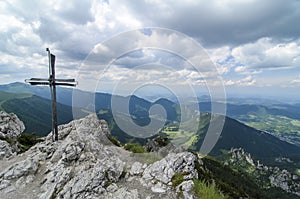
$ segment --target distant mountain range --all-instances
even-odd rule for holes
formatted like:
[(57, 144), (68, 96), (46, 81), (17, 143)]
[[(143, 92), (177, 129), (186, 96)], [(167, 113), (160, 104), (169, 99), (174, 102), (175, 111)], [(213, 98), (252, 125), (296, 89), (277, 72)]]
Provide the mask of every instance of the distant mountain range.
[[(26, 128), (25, 132), (30, 133), (34, 132), (40, 136), (48, 134), (51, 130), (51, 104), (49, 91), (48, 87), (38, 86), (31, 86), (21, 83), (14, 83), (6, 85), (0, 85), (0, 109), (17, 114), (25, 124)], [(231, 118), (226, 117), (224, 127), (220, 137), (211, 154), (215, 156), (222, 156), (222, 152), (230, 150), (232, 147), (237, 148), (241, 147), (259, 159), (265, 159), (282, 156), (291, 156), (300, 154), (300, 148), (279, 139), (261, 130), (257, 130)], [(80, 97), (88, 99), (95, 97), (95, 107), (89, 108), (89, 102), (85, 100), (75, 100), (78, 101), (74, 110), (82, 116), (86, 115), (92, 111), (96, 111), (100, 117), (106, 119), (111, 129), (112, 135), (118, 138), (121, 142), (136, 141), (143, 143), (143, 139), (137, 139), (126, 134), (116, 125), (110, 109), (112, 96), (104, 93), (91, 93), (77, 90), (75, 97)], [(136, 96), (114, 96), (119, 105), (120, 111), (128, 99), (129, 101), (129, 112), (133, 120), (138, 124), (146, 125), (149, 121), (149, 108), (154, 104), (159, 104), (164, 107), (167, 113), (167, 125), (171, 126), (178, 123), (180, 116), (179, 105), (167, 99), (160, 99), (153, 103)], [(292, 106), (284, 105), (268, 107), (257, 105), (234, 105), (228, 104), (228, 115), (235, 117), (241, 115), (246, 115), (250, 112), (254, 113), (258, 111), (263, 107), (270, 114), (279, 114), (294, 118), (300, 118), (299, 112)], [(72, 89), (62, 88), (58, 88), (58, 117), (59, 125), (73, 120), (72, 103)], [(199, 151), (209, 124), (211, 115), (207, 114), (200, 114), (200, 128), (189, 138), (190, 134), (184, 134), (191, 145), (190, 150)], [(201, 112), (210, 112), (210, 102), (203, 102), (199, 104)], [(168, 135), (162, 131), (162, 134)]]
[[(300, 127), (300, 105), (269, 103), (260, 104), (254, 103), (249, 104), (235, 103), (233, 98), (227, 106), (227, 114), (222, 131), (214, 147), (209, 154), (222, 162), (214, 161), (208, 157), (203, 159), (205, 165), (209, 166), (213, 173), (207, 173), (207, 178), (217, 180), (224, 177), (223, 181), (228, 178), (236, 180), (236, 184), (247, 182), (251, 184), (249, 179), (259, 181), (262, 175), (254, 174), (247, 172), (253, 170), (250, 163), (254, 161), (259, 165), (258, 161), (268, 166), (259, 172), (267, 171), (271, 174), (265, 175), (265, 181), (270, 182), (268, 176), (275, 176), (281, 182), (279, 174), (286, 171), (296, 176), (300, 165), (300, 147), (296, 145), (299, 138), (298, 124)], [(187, 147), (189, 151), (199, 152), (210, 125), (219, 125), (218, 118), (223, 116), (210, 113), (211, 103), (208, 97), (203, 97), (201, 103), (196, 103), (185, 109), (181, 110), (179, 104), (168, 99), (161, 98), (151, 102), (136, 96), (115, 96), (105, 93), (93, 93), (65, 88), (57, 87), (57, 94), (58, 124), (64, 124), (75, 119), (73, 114), (76, 113), (76, 117), (82, 117), (93, 112), (97, 113), (98, 117), (107, 121), (111, 134), (122, 143), (135, 142), (144, 144), (155, 136), (144, 139), (134, 137), (125, 133), (116, 123), (115, 118), (111, 109), (112, 97), (115, 101), (114, 108), (121, 117), (122, 122), (126, 123), (130, 119), (140, 126), (145, 126), (153, 119), (160, 120), (160, 117), (149, 119), (149, 109), (155, 104), (163, 106), (167, 114), (167, 119), (164, 128), (157, 134), (166, 137), (174, 144), (178, 144)], [(25, 133), (34, 133), (39, 136), (46, 136), (51, 130), (51, 105), (49, 88), (45, 86), (32, 86), (21, 83), (14, 83), (6, 85), (0, 85), (0, 110), (15, 113), (24, 123), (26, 127)], [(249, 164), (244, 164), (231, 170), (224, 165), (224, 161), (231, 165), (232, 156), (231, 151), (246, 151)], [(202, 113), (196, 113), (197, 117), (181, 121), (182, 111), (189, 111), (198, 106)], [(287, 198), (296, 197), (273, 187), (268, 194)], [(196, 131), (189, 127), (193, 126), (195, 119), (199, 125)], [(237, 175), (237, 170), (241, 170), (246, 173)], [(269, 168), (273, 168), (281, 172), (271, 172)], [(180, 122), (184, 126), (182, 131), (179, 127)], [(241, 157), (236, 156), (237, 161), (241, 162)], [(129, 108), (129, 114), (124, 112)], [(231, 174), (226, 178), (226, 172)], [(125, 105), (129, 100), (129, 107)], [(267, 128), (268, 132), (264, 130), (257, 130)], [(240, 180), (243, 176), (246, 180)], [(276, 137), (269, 133), (276, 134)]]

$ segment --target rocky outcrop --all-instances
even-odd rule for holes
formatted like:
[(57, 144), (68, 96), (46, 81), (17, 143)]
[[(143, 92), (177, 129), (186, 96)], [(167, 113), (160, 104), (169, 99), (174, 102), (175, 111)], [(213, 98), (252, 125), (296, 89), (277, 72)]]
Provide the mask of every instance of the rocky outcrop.
[(151, 152), (155, 152), (159, 154), (164, 157), (168, 155), (170, 153), (179, 153), (185, 151), (183, 147), (177, 147), (167, 138), (160, 136), (158, 136), (152, 139), (148, 140), (145, 146), (146, 151)]
[(11, 145), (6, 141), (4, 140), (0, 140), (0, 160), (6, 158), (8, 158), (14, 155)]
[(0, 139), (13, 138), (17, 138), (25, 129), (25, 127), (22, 121), (20, 121), (18, 117), (13, 113), (7, 113), (3, 111), (1, 111), (0, 114)]
[[(300, 179), (297, 175), (290, 172), (284, 169), (281, 169), (277, 167), (268, 166), (263, 164), (258, 161), (253, 160), (250, 154), (246, 152), (241, 148), (234, 148), (229, 151), (230, 157), (224, 164), (234, 167), (239, 170), (241, 170), (250, 174), (255, 178), (260, 185), (267, 188), (270, 187), (276, 187), (280, 188), (285, 191), (292, 193), (300, 197)], [(294, 163), (289, 159), (284, 157), (280, 157), (275, 160), (279, 162), (285, 161), (289, 163)]]
[(175, 173), (179, 173), (184, 174), (184, 178), (187, 180), (195, 178), (198, 178), (198, 174), (196, 170), (195, 169), (195, 164), (194, 166), (197, 157), (191, 153), (185, 152), (176, 154), (172, 153), (167, 156), (167, 157), (148, 166), (143, 173), (143, 179), (148, 180), (152, 180), (161, 182), (166, 185), (172, 185), (171, 180)]
[[(177, 198), (179, 191), (186, 198), (193, 198), (192, 190), (193, 186), (192, 178), (197, 178), (197, 173), (195, 169), (195, 161), (198, 161), (197, 156), (187, 152), (179, 153), (172, 153), (158, 161), (152, 163), (148, 163), (148, 158), (152, 155), (158, 157), (153, 154), (149, 153), (145, 157), (141, 156), (136, 156), (132, 153), (112, 144), (106, 136), (110, 134), (105, 121), (99, 119), (94, 115), (90, 115), (82, 119), (73, 121), (68, 124), (59, 126), (59, 140), (53, 143), (51, 133), (46, 137), (44, 141), (37, 144), (24, 153), (9, 160), (9, 162), (0, 161), (0, 198), (52, 198), (146, 198)], [(174, 186), (172, 183), (172, 177), (177, 173), (184, 175), (184, 179), (181, 184)]]
[(18, 117), (14, 114), (13, 113), (9, 113), (9, 114), (1, 110), (0, 115), (0, 160), (9, 158), (16, 155), (19, 150), (17, 144), (16, 140), (19, 135), (25, 130), (25, 127), (22, 121), (20, 121)]
[[(179, 174), (183, 176), (184, 181), (180, 185), (176, 186), (176, 191), (183, 191), (185, 196), (188, 198), (192, 197), (189, 192), (193, 189), (193, 183), (192, 179), (198, 178), (198, 173), (195, 167), (195, 162), (199, 160), (197, 158), (194, 154), (187, 152), (183, 152), (177, 154), (171, 153), (163, 159), (154, 163), (150, 165), (145, 169), (143, 173), (142, 178), (146, 184), (146, 186), (150, 187), (153, 192), (163, 193), (170, 189), (173, 185), (172, 180), (175, 174)], [(182, 187), (186, 188), (186, 189), (182, 189)], [(191, 187), (187, 188), (186, 187)]]

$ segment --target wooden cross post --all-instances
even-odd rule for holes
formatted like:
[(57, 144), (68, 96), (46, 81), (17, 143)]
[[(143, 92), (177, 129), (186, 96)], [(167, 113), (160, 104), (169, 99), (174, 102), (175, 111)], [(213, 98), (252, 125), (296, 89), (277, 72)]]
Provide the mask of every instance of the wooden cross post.
[(73, 79), (56, 79), (55, 76), (55, 55), (51, 54), (49, 49), (47, 47), (46, 51), (48, 51), (49, 63), (49, 77), (48, 79), (36, 78), (26, 79), (25, 82), (30, 84), (33, 85), (48, 85), (50, 86), (52, 102), (52, 124), (53, 140), (56, 141), (58, 140), (58, 136), (57, 119), (56, 97), (56, 85), (71, 86), (76, 86), (77, 82)]

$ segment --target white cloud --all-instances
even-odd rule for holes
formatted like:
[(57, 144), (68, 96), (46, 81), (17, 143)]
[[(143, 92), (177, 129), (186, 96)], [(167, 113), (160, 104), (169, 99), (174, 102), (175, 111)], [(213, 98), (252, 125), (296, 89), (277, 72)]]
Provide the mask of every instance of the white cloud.
[(292, 0), (287, 3), (284, 1), (278, 1), (266, 0), (262, 2), (258, 0), (240, 1), (221, 1), (217, 0), (213, 1), (196, 0), (192, 1), (168, 0), (158, 3), (155, 1), (137, 1), (133, 4), (130, 0), (124, 0), (125, 3), (134, 15), (141, 19), (146, 24), (152, 26), (158, 26), (170, 28), (180, 31), (191, 36), (199, 39), (208, 46), (212, 46), (244, 44), (258, 39), (265, 36), (269, 37), (286, 38), (297, 38), (300, 30), (298, 23), (300, 15), (299, 7), (300, 3), (296, 0)]
[(246, 67), (244, 66), (237, 66), (234, 70), (235, 72), (240, 73), (244, 72), (246, 69)]
[(236, 62), (245, 65), (249, 68), (254, 68), (252, 69), (259, 68), (257, 69), (264, 68), (275, 68), (296, 67), (300, 67), (299, 63), (300, 57), (300, 41), (292, 42), (288, 42), (284, 43), (282, 42), (278, 43), (270, 38), (261, 38), (255, 42), (236, 47), (232, 50), (232, 54)]
[(300, 86), (300, 75), (297, 75), (299, 76), (295, 79), (291, 81), (291, 84), (299, 84)]
[[(197, 85), (204, 85), (206, 81), (212, 81), (217, 74), (221, 74), (226, 80), (226, 85), (235, 85), (248, 86), (262, 84), (258, 77), (268, 79), (268, 84), (275, 84), (276, 79), (270, 79), (271, 74), (265, 75), (266, 71), (276, 69), (287, 70), (300, 68), (300, 43), (299, 32), (300, 2), (293, 0), (289, 2), (267, 0), (262, 2), (257, 0), (239, 1), (215, 1), (193, 0), (183, 1), (175, 0), (159, 1), (155, 0), (133, 1), (125, 0), (121, 2), (114, 0), (107, 1), (95, 0), (83, 1), (77, 0), (71, 1), (55, 0), (43, 1), (36, 0), (28, 1), (11, 0), (0, 2), (0, 54), (1, 60), (0, 64), (2, 81), (22, 81), (26, 78), (43, 75), (47, 76), (48, 64), (45, 48), (49, 47), (57, 57), (57, 74), (63, 77), (76, 77), (77, 69), (81, 71), (87, 86), (92, 78), (96, 83), (100, 77), (99, 73), (106, 67), (106, 62), (124, 55), (115, 62), (117, 68), (105, 77), (115, 82), (126, 72), (128, 81), (138, 82), (145, 81), (154, 82), (158, 80), (165, 81), (169, 80), (180, 83), (177, 78), (182, 77)], [(106, 46), (105, 41), (110, 41), (121, 33), (145, 26), (160, 27), (173, 29), (182, 32), (188, 36), (183, 39), (181, 33), (175, 34), (165, 34), (156, 31), (148, 32), (138, 31), (134, 34), (127, 34), (126, 38), (121, 38)], [(134, 67), (148, 63), (160, 64), (170, 66), (174, 71), (167, 74), (161, 74), (150, 67), (144, 70), (130, 70)], [(199, 41), (206, 47), (210, 58), (204, 56), (207, 51), (199, 52), (197, 45), (190, 45), (190, 36), (194, 42)], [(142, 49), (143, 53), (139, 56), (130, 51), (145, 47), (156, 46), (155, 53), (148, 49)], [(96, 56), (94, 60), (90, 55), (89, 63), (83, 62), (91, 49), (96, 49)], [(196, 72), (193, 68), (184, 58), (194, 63), (200, 73)], [(291, 80), (286, 78), (283, 83), (297, 83), (298, 79)], [(211, 59), (216, 65), (216, 69), (211, 67)], [(168, 52), (162, 51), (168, 48), (173, 50)]]
[(226, 80), (224, 81), (224, 85), (229, 86), (236, 86), (238, 87), (243, 86), (241, 87), (254, 86), (256, 82), (256, 81), (253, 77), (249, 75), (249, 76), (246, 77), (242, 79), (234, 80)]
[(229, 46), (223, 46), (223, 47), (208, 49), (207, 51), (210, 57), (215, 64), (219, 73), (219, 74), (223, 75), (228, 73), (234, 65), (234, 61), (233, 63), (231, 57), (231, 50)]

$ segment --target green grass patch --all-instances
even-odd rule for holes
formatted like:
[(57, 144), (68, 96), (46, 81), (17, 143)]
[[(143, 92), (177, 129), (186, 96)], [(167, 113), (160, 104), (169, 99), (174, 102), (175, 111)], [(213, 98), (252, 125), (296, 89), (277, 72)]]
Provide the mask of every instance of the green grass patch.
[(146, 153), (146, 151), (144, 147), (137, 143), (128, 143), (124, 145), (124, 149), (130, 151), (134, 153)]
[(196, 196), (202, 199), (224, 199), (229, 198), (223, 194), (216, 186), (211, 184), (204, 181), (201, 181), (197, 179), (195, 179), (193, 180), (194, 184), (194, 188), (193, 190)]
[(172, 178), (171, 180), (172, 184), (172, 185), (174, 188), (181, 184), (184, 180), (184, 175), (186, 174), (182, 173), (175, 173)]
[(107, 136), (107, 138), (115, 145), (119, 147), (121, 147), (122, 146), (120, 142), (119, 142), (117, 138), (111, 135)]

